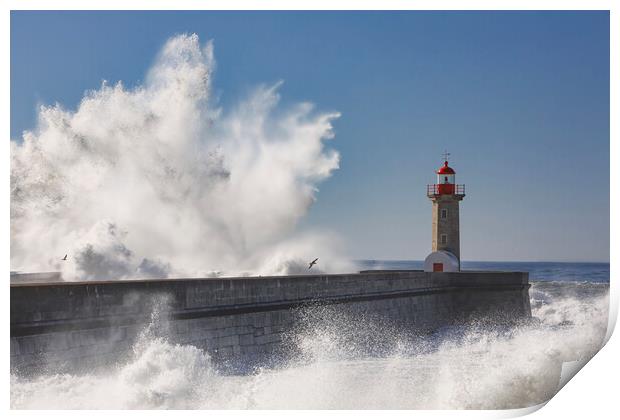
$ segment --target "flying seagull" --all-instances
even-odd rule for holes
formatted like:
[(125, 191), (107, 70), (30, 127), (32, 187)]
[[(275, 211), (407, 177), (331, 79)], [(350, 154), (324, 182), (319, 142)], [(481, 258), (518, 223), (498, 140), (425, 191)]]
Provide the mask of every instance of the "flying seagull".
[(67, 254), (65, 254), (65, 256), (60, 260), (66, 261), (67, 259)]
[(317, 262), (319, 258), (314, 259), (311, 263), (310, 261), (308, 269), (311, 269), (316, 263), (317, 265)]

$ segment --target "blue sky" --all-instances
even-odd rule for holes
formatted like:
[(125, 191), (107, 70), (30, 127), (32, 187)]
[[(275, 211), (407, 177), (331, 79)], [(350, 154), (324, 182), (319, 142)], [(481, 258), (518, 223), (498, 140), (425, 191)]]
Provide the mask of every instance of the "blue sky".
[(85, 90), (98, 88), (102, 80), (121, 81), (130, 86), (140, 83), (163, 43), (174, 34), (194, 31), (203, 40), (213, 39), (218, 66), (214, 86), (223, 107), (236, 102), (258, 84), (285, 80), (281, 91), (283, 103), (313, 101), (320, 110), (338, 110), (343, 116), (335, 122), (336, 138), (329, 144), (341, 152), (341, 168), (320, 187), (318, 200), (300, 227), (333, 230), (343, 237), (353, 258), (423, 259), (430, 250), (431, 205), (425, 195), (426, 183), (432, 183), (444, 148), (452, 153), (451, 165), (457, 172), (457, 182), (466, 184), (467, 196), (461, 204), (461, 256), (466, 260), (609, 261), (609, 13), (603, 12), (71, 12), (11, 12), (11, 139), (19, 138), (22, 131), (35, 127), (37, 105), (57, 102), (74, 109)]

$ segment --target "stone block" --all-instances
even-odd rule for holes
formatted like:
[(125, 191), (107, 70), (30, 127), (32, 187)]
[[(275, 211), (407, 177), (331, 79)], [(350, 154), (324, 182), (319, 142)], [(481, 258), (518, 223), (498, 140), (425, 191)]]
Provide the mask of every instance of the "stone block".
[(17, 338), (18, 346), (20, 355), (26, 355), (33, 354), (35, 351), (35, 337), (31, 336), (27, 337), (23, 337)]
[(255, 343), (259, 345), (276, 342), (280, 342), (282, 339), (281, 335), (277, 333), (273, 333), (275, 334), (264, 335), (256, 337), (255, 338)]
[(189, 330), (189, 326), (187, 321), (182, 320), (175, 322), (175, 324), (176, 332), (180, 334), (184, 334), (188, 332)]
[(217, 340), (218, 347), (224, 347), (229, 346), (238, 345), (240, 339), (238, 335), (228, 335), (230, 336), (220, 337)]
[(227, 347), (221, 347), (215, 350), (215, 354), (216, 353), (218, 357), (229, 357), (233, 355), (234, 354), (233, 347), (234, 346), (229, 346)]
[(11, 337), (10, 340), (10, 356), (14, 356), (19, 354), (19, 345), (17, 339), (13, 337)]
[(242, 346), (246, 346), (254, 344), (255, 340), (254, 334), (244, 334), (239, 336), (239, 344)]

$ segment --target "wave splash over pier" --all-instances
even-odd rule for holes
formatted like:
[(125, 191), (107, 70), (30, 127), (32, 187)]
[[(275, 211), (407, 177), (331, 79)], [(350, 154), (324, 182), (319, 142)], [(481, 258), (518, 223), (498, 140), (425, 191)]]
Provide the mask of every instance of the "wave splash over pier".
[(316, 198), (317, 186), (339, 167), (339, 153), (324, 144), (333, 137), (332, 121), (340, 115), (336, 112), (317, 112), (309, 102), (279, 107), (279, 83), (254, 89), (246, 99), (224, 111), (211, 93), (215, 62), (212, 43), (201, 45), (196, 35), (181, 35), (168, 39), (142, 84), (132, 87), (104, 82), (101, 88), (87, 92), (76, 110), (67, 110), (59, 104), (41, 107), (36, 129), (24, 133), (22, 139), (11, 141), (11, 266), (13, 270), (62, 271), (64, 280), (182, 277), (245, 275), (295, 274), (307, 270), (307, 258), (328, 255), (314, 271), (343, 272), (352, 268), (345, 258), (339, 258), (338, 239), (326, 232), (298, 233), (295, 227)]
[(342, 317), (333, 317), (332, 323), (310, 316), (310, 323), (293, 337), (297, 357), (247, 374), (226, 374), (218, 369), (209, 354), (192, 346), (171, 344), (166, 338), (147, 331), (135, 345), (133, 357), (108, 368), (105, 373), (74, 375), (48, 373), (29, 379), (13, 375), (11, 379), (11, 408), (165, 408), (192, 409), (229, 408), (250, 409), (273, 408), (493, 409), (520, 408), (541, 403), (551, 398), (557, 391), (563, 362), (590, 359), (602, 346), (608, 323), (608, 284), (543, 282), (534, 284), (531, 294), (534, 322), (510, 328), (489, 328), (473, 325), (462, 328), (452, 328), (415, 339), (401, 337), (397, 332), (388, 331), (379, 356), (365, 354), (363, 342), (350, 339), (349, 332), (373, 328)]

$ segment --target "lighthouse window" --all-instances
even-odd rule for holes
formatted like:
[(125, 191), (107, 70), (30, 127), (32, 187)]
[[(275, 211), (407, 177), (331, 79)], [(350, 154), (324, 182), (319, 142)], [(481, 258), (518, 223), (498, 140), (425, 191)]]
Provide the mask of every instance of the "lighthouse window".
[(447, 218), (448, 210), (446, 209), (442, 209), (441, 212), (441, 219), (445, 219)]
[(447, 236), (446, 234), (442, 234), (440, 238), (440, 243), (443, 245), (447, 244)]

